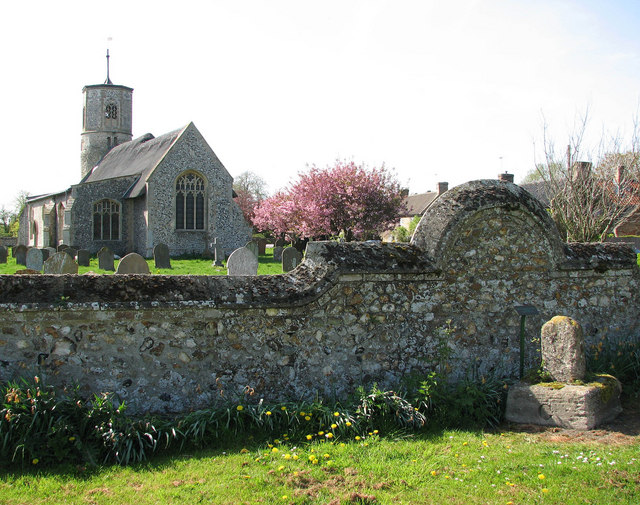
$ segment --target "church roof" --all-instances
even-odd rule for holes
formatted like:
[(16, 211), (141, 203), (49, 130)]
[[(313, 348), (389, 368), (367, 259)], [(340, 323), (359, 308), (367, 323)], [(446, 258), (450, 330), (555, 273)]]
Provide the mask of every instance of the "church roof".
[(80, 183), (91, 183), (121, 177), (139, 175), (138, 179), (127, 192), (125, 197), (134, 198), (144, 193), (146, 179), (164, 157), (186, 127), (184, 127), (157, 137), (149, 133), (131, 141), (121, 144), (110, 150), (94, 169), (83, 179)]

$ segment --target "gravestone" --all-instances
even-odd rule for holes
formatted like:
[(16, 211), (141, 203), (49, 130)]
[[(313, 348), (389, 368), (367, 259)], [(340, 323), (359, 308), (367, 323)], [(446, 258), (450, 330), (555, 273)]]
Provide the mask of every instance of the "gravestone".
[(229, 257), (227, 263), (228, 275), (233, 276), (241, 276), (256, 275), (258, 267), (258, 259), (256, 255), (246, 247), (242, 247), (235, 250)]
[(21, 245), (16, 246), (13, 250), (16, 260), (16, 263), (22, 265), (26, 266), (26, 257), (28, 249), (26, 246), (21, 244)]
[(258, 244), (257, 242), (252, 240), (253, 241), (250, 241), (244, 246), (248, 249), (257, 257), (258, 257), (259, 247), (258, 249)]
[(294, 247), (289, 247), (283, 250), (282, 257), (282, 264), (283, 272), (288, 272), (296, 268), (302, 260), (302, 254)]
[(0, 263), (7, 263), (8, 251), (7, 247), (0, 245)]
[(280, 262), (282, 259), (282, 255), (285, 243), (286, 242), (282, 239), (278, 239), (274, 244), (273, 253), (274, 260)]
[(26, 268), (31, 270), (40, 271), (43, 269), (44, 258), (41, 250), (34, 247), (29, 249), (26, 256)]
[(83, 249), (79, 249), (76, 254), (76, 260), (79, 266), (84, 266), (88, 267), (90, 264), (90, 252), (87, 250)]
[(153, 250), (153, 254), (156, 268), (169, 269), (171, 268), (169, 247), (165, 244), (161, 243), (155, 246)]
[(556, 316), (542, 326), (541, 333), (541, 351), (545, 371), (549, 373), (554, 381), (563, 382), (570, 382), (583, 379), (586, 371), (585, 345), (582, 327), (577, 321), (565, 316)]
[(79, 249), (79, 248), (74, 246), (70, 246), (63, 250), (71, 257), (71, 258), (75, 260), (76, 258), (77, 253)]
[(266, 254), (266, 250), (267, 240), (263, 238), (259, 239), (258, 240), (258, 255), (264, 255)]
[(57, 252), (61, 252), (69, 248), (69, 245), (65, 244), (59, 244), (57, 247)]
[(225, 256), (223, 248), (217, 243), (217, 239), (214, 239), (213, 248), (214, 246), (214, 261), (213, 266), (219, 266), (217, 267), (223, 266), (223, 261), (225, 260)]
[(109, 248), (105, 246), (100, 249), (97, 254), (98, 260), (98, 268), (109, 271), (115, 271), (114, 260), (114, 254)]
[(78, 265), (65, 251), (61, 251), (48, 258), (43, 265), (45, 274), (78, 274)]
[(144, 258), (140, 255), (136, 253), (129, 253), (120, 260), (117, 268), (114, 274), (150, 274), (149, 266)]
[(49, 247), (48, 247), (41, 249), (41, 250), (43, 254), (43, 260), (45, 261), (51, 256), (57, 252), (55, 248)]

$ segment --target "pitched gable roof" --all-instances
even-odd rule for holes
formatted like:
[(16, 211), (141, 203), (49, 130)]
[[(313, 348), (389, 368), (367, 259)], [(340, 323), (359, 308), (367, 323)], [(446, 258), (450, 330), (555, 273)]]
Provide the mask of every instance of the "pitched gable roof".
[(157, 137), (148, 133), (138, 138), (120, 145), (109, 151), (99, 163), (80, 183), (87, 183), (96, 182), (121, 177), (139, 175), (138, 180), (128, 191), (126, 197), (135, 197), (143, 193), (145, 181), (150, 174), (164, 157), (187, 126)]
[(437, 192), (430, 191), (426, 193), (410, 195), (406, 197), (405, 202), (407, 209), (406, 216), (412, 216), (421, 215), (424, 211), (433, 201), (438, 196)]

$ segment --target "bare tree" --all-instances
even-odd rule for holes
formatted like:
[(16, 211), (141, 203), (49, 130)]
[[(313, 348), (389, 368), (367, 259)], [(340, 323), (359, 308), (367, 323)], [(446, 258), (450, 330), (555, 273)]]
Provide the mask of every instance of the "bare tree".
[(635, 207), (634, 203), (638, 197), (638, 180), (640, 180), (639, 160), (638, 123), (634, 123), (634, 133), (630, 143), (625, 147), (619, 135), (613, 136), (602, 135), (599, 145), (593, 149), (584, 148), (584, 139), (588, 124), (588, 112), (578, 122), (569, 140), (565, 152), (561, 154), (556, 151), (553, 141), (549, 138), (547, 124), (543, 129), (544, 151), (544, 163), (536, 163), (536, 171), (543, 183), (551, 215), (567, 241), (589, 242), (602, 241)]

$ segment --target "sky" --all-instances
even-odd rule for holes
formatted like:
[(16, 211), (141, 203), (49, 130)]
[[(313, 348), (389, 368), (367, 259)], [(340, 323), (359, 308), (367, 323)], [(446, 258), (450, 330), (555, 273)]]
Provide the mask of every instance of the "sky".
[(448, 182), (451, 187), (473, 179), (493, 178), (508, 170), (519, 182), (540, 158), (543, 124), (558, 145), (564, 145), (578, 118), (589, 110), (589, 141), (595, 142), (605, 132), (630, 137), (640, 101), (640, 5), (637, 0), (448, 0), (296, 0), (176, 1), (110, 0), (4, 2), (0, 19), (0, 89), (4, 98), (0, 126), (0, 206), (11, 210), (20, 191), (35, 195), (63, 190), (80, 181), (80, 142), (83, 86), (103, 83), (106, 77), (106, 49), (110, 50), (110, 76), (113, 83), (133, 87), (133, 138), (149, 132), (157, 136), (193, 122), (233, 177), (250, 170), (265, 180), (271, 193), (285, 187), (310, 165), (325, 167), (339, 158), (394, 170), (400, 183), (414, 194), (436, 189), (437, 182)]

